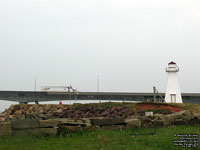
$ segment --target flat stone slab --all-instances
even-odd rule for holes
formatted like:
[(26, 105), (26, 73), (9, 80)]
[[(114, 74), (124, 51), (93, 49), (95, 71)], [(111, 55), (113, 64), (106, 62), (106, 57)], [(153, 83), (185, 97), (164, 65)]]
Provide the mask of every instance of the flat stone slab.
[(11, 131), (11, 122), (6, 122), (4, 123), (0, 123), (0, 136), (10, 136), (12, 132)]
[(35, 134), (39, 134), (52, 135), (57, 135), (58, 133), (58, 128), (36, 128), (38, 129), (34, 129), (33, 133)]
[(107, 130), (121, 130), (125, 129), (125, 125), (110, 125), (108, 126), (102, 126), (102, 129)]
[(34, 134), (33, 131), (35, 129), (31, 129), (25, 128), (27, 129), (12, 129), (12, 135), (30, 135)]
[(62, 118), (58, 119), (58, 120), (60, 124), (71, 125), (85, 125), (85, 122), (83, 120), (79, 119), (75, 120), (77, 119), (75, 119)]
[(92, 125), (97, 126), (112, 125), (116, 125), (125, 124), (125, 120), (122, 118), (112, 118), (114, 119), (110, 118), (96, 118), (94, 119), (90, 119), (92, 124)]
[(141, 120), (136, 118), (132, 118), (134, 119), (125, 119), (125, 122), (129, 128), (134, 128), (134, 127), (138, 128), (141, 127)]
[(45, 127), (58, 127), (59, 123), (59, 121), (58, 120), (54, 120), (50, 119), (52, 120), (39, 120), (39, 126), (44, 128)]
[(16, 120), (12, 121), (12, 129), (26, 129), (39, 128), (39, 121), (35, 119), (23, 119), (19, 120)]
[(87, 127), (92, 126), (91, 121), (89, 118), (82, 118), (83, 123), (87, 126)]
[(64, 125), (60, 125), (60, 132), (63, 133), (69, 133), (76, 132), (81, 130), (81, 127), (77, 126)]

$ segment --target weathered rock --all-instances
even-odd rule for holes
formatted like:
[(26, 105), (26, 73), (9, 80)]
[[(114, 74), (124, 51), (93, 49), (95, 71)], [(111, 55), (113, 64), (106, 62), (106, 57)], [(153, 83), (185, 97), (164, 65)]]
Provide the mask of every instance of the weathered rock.
[(82, 130), (85, 131), (94, 131), (98, 128), (95, 126), (85, 126), (87, 127), (83, 127)]
[(200, 124), (200, 114), (194, 113), (193, 117), (194, 115), (194, 121), (193, 119), (194, 123), (195, 124)]
[(163, 119), (165, 116), (166, 115), (160, 114), (154, 114), (154, 117), (157, 119)]
[(33, 130), (33, 134), (39, 134), (52, 135), (57, 135), (58, 133), (58, 128), (54, 127), (56, 128), (37, 128)]
[(187, 124), (187, 121), (181, 118), (179, 119), (175, 119), (174, 121), (174, 125), (183, 125)]
[(194, 116), (192, 112), (188, 110), (183, 110), (185, 111), (182, 111), (171, 114), (165, 116), (165, 125), (174, 125), (172, 124), (176, 125), (189, 124), (191, 120), (192, 121), (194, 118)]
[(165, 125), (165, 120), (163, 119), (156, 119), (152, 121), (153, 125), (153, 126), (157, 127), (161, 127)]
[(108, 126), (102, 126), (102, 129), (107, 130), (121, 130), (125, 129), (125, 125), (110, 125)]
[(31, 135), (35, 133), (32, 131), (35, 131), (33, 130), (37, 128), (32, 128), (32, 129), (27, 128), (25, 129), (12, 129), (12, 135)]
[(21, 105), (17, 104), (15, 105), (13, 105), (12, 108), (14, 111), (20, 110), (21, 109)]
[(169, 126), (174, 124), (174, 117), (171, 115), (167, 115), (164, 117), (165, 123), (164, 124), (165, 126)]
[(194, 116), (192, 112), (188, 110), (184, 110), (184, 111), (177, 112), (166, 116), (170, 116), (174, 118), (174, 125), (178, 125), (189, 124), (190, 121), (194, 119)]
[(184, 110), (184, 111), (177, 112), (170, 115), (174, 116), (174, 119), (183, 119), (187, 121), (193, 119), (194, 117), (192, 112), (188, 110)]
[(60, 129), (59, 127), (60, 131), (60, 133), (64, 134), (67, 133), (71, 133), (79, 131), (82, 129), (80, 126), (76, 126), (64, 125), (60, 125)]
[(147, 127), (152, 126), (153, 125), (152, 121), (153, 120), (149, 117), (144, 116), (144, 117), (139, 118), (141, 119), (141, 122), (142, 126)]
[(153, 116), (153, 112), (145, 112), (145, 116)]
[(75, 104), (71, 106), (67, 105), (44, 104), (40, 104), (34, 105), (36, 104), (20, 105), (22, 104), (18, 105), (13, 105), (8, 109), (2, 113), (0, 115), (0, 122), (13, 120), (20, 119), (34, 119), (43, 120), (55, 118), (77, 118), (75, 119), (86, 118), (104, 117), (113, 118), (118, 118), (123, 117), (121, 118), (126, 118), (134, 114), (132, 110), (127, 106), (110, 106), (103, 104), (98, 105), (82, 104)]
[(0, 123), (5, 121), (5, 118), (0, 117)]
[(61, 118), (57, 120), (61, 123), (59, 124), (70, 125), (80, 125), (85, 126), (83, 125), (87, 126), (86, 125), (83, 120), (79, 119), (73, 119), (65, 118)]
[(49, 120), (39, 120), (39, 124), (40, 128), (43, 127), (58, 127), (59, 122), (60, 121), (51, 119)]
[(35, 119), (27, 120), (29, 119), (23, 119), (19, 120), (16, 120), (12, 121), (12, 128), (15, 129), (28, 129), (35, 128), (39, 128), (39, 121)]
[(165, 115), (161, 114), (155, 114), (154, 117), (153, 122), (152, 120), (153, 126), (158, 126), (159, 127), (167, 125), (166, 124), (166, 119)]
[(113, 125), (116, 125), (125, 124), (125, 120), (122, 118), (93, 118), (95, 119), (90, 119), (92, 124), (92, 125), (97, 126)]
[(0, 136), (10, 136), (11, 134), (11, 122), (3, 122), (5, 123), (0, 123)]
[(141, 127), (141, 120), (136, 118), (132, 118), (134, 119), (125, 119), (125, 124), (126, 122), (127, 127), (132, 128), (136, 128), (134, 127), (138, 128)]
[(91, 120), (88, 118), (83, 118), (81, 119), (85, 125), (85, 126), (89, 126), (87, 127), (92, 126)]

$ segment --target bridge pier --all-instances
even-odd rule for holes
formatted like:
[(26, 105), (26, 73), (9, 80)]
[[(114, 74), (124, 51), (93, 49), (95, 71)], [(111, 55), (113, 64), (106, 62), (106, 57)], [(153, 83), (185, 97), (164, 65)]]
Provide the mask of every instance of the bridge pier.
[[(103, 101), (101, 100), (124, 101), (140, 101), (138, 102), (147, 101), (151, 101), (153, 100), (155, 96), (156, 96), (157, 101), (158, 99), (162, 100), (161, 97), (165, 98), (164, 97), (164, 93), (160, 93), (159, 95), (154, 95), (153, 93), (134, 93), (106, 92), (98, 92), (100, 93), (94, 92), (81, 92), (77, 93), (67, 92), (43, 92), (23, 91), (0, 91), (0, 100), (6, 100), (10, 101), (17, 102), (20, 104), (24, 104), (33, 103), (37, 104), (41, 102), (63, 100), (61, 101), (68, 100), (99, 100)], [(189, 103), (200, 104), (200, 93), (182, 93), (182, 97), (183, 103)]]

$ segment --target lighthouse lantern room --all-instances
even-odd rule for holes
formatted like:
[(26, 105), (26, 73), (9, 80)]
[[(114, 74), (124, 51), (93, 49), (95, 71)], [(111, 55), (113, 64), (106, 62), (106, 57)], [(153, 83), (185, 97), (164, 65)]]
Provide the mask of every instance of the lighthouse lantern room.
[(178, 70), (179, 72), (179, 67), (177, 66), (175, 62), (171, 61), (168, 65), (168, 68), (167, 66), (166, 71), (168, 74), (167, 87), (165, 95), (165, 102), (170, 103), (182, 103), (182, 99), (180, 89), (178, 80), (177, 75)]

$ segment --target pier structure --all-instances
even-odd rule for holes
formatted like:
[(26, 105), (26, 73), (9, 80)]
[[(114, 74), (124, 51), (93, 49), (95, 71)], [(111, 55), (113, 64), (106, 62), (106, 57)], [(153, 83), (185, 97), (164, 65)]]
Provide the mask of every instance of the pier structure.
[[(152, 93), (135, 93), (115, 92), (46, 92), (40, 91), (42, 92), (28, 91), (0, 91), (0, 100), (4, 100), (9, 101), (18, 102), (22, 104), (26, 104), (31, 102), (35, 102), (56, 101), (61, 101), (80, 100), (78, 101), (85, 100), (92, 101), (96, 100), (117, 101), (125, 101), (123, 102), (130, 101), (145, 102), (149, 101), (150, 102), (154, 101), (155, 97), (156, 96)], [(183, 103), (191, 103), (200, 104), (200, 93), (182, 93), (182, 99)], [(159, 96), (165, 97), (165, 93), (160, 93), (160, 95), (156, 95), (157, 102), (161, 102), (162, 100)]]

